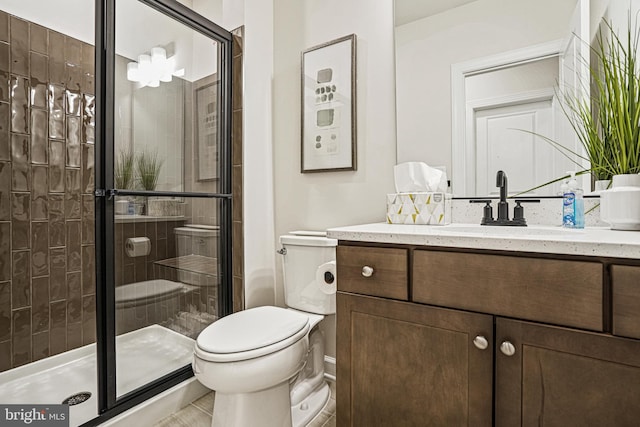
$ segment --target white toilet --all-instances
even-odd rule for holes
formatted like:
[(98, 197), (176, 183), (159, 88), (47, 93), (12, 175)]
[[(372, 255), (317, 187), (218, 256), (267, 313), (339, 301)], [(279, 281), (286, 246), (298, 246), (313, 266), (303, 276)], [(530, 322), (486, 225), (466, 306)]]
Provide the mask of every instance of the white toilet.
[(212, 324), (200, 333), (196, 341), (193, 365), (196, 378), (215, 393), (212, 427), (299, 427), (304, 426), (320, 412), (330, 397), (329, 387), (324, 377), (324, 338), (317, 325), (326, 315), (335, 313), (335, 277), (325, 273), (335, 265), (335, 250), (337, 240), (324, 237), (321, 233), (296, 232), (281, 237), (284, 272), (285, 308), (266, 306), (249, 309), (229, 315)]
[(219, 226), (215, 226), (195, 224), (186, 224), (182, 227), (178, 227), (174, 228), (174, 232), (176, 240), (177, 257), (193, 255), (217, 258), (217, 244), (219, 233)]

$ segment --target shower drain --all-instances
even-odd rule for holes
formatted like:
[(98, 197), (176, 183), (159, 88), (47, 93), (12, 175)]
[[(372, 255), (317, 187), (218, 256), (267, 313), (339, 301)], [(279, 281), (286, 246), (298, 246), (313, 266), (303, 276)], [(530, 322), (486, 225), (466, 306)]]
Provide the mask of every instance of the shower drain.
[(62, 404), (66, 404), (70, 406), (77, 405), (82, 403), (86, 401), (91, 397), (91, 393), (89, 392), (80, 392), (68, 397), (61, 402)]

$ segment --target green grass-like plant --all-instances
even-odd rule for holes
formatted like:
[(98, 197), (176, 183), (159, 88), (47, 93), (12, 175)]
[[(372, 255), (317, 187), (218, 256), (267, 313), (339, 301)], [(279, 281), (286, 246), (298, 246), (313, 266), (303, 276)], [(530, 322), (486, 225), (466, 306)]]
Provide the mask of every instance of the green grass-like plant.
[(614, 175), (636, 173), (640, 172), (640, 79), (637, 58), (637, 52), (640, 35), (636, 20), (633, 31), (630, 14), (626, 37), (620, 38), (614, 30), (610, 22), (603, 21), (606, 34), (599, 32), (596, 41), (596, 46), (593, 50), (598, 63), (589, 69), (594, 93), (591, 102), (568, 97), (565, 112), (583, 147), (591, 164), (590, 170), (596, 179), (610, 179)]
[(145, 150), (138, 154), (136, 161), (137, 171), (137, 180), (140, 188), (144, 190), (151, 191), (155, 190), (163, 163), (163, 160), (158, 158), (158, 153)]
[[(637, 58), (640, 36), (637, 19), (633, 23), (630, 12), (626, 35), (618, 36), (611, 23), (603, 19), (603, 25), (596, 37), (596, 44), (591, 49), (597, 62), (589, 67), (592, 92), (590, 99), (585, 99), (570, 92), (559, 94), (565, 102), (560, 104), (586, 154), (582, 155), (547, 137), (535, 134), (558, 150), (578, 166), (577, 175), (591, 173), (596, 180), (609, 180), (613, 175), (640, 173), (640, 72)], [(567, 179), (570, 175), (565, 175), (519, 194), (522, 194)], [(580, 161), (588, 160), (590, 164), (589, 170), (583, 167)], [(578, 82), (584, 85), (590, 82)]]
[(114, 175), (116, 188), (121, 189), (132, 189), (134, 182), (135, 169), (134, 168), (135, 158), (132, 151), (128, 150), (121, 150), (118, 154), (115, 164), (115, 171)]

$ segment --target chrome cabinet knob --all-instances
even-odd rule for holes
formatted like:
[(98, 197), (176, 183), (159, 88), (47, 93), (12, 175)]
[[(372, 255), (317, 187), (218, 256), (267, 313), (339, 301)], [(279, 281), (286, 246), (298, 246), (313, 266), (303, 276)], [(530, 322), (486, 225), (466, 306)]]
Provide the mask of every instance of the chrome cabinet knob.
[(366, 277), (370, 277), (373, 275), (374, 271), (373, 267), (367, 266), (366, 265), (362, 267), (362, 273), (361, 271), (362, 276)]
[(504, 355), (508, 356), (512, 356), (515, 354), (516, 350), (515, 346), (509, 341), (503, 341), (500, 345), (500, 350)]
[(473, 339), (473, 343), (475, 347), (481, 350), (483, 350), (487, 349), (489, 344), (487, 339), (483, 336), (482, 335), (478, 335)]

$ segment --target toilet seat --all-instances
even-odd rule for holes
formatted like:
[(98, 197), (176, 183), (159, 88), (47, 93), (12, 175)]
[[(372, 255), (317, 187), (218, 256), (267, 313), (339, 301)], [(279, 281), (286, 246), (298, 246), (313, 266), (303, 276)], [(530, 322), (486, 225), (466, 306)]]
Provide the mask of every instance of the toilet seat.
[(230, 362), (246, 360), (270, 354), (285, 348), (306, 336), (310, 328), (309, 317), (302, 313), (278, 307), (264, 306), (241, 311), (220, 319), (203, 330), (196, 340), (195, 353), (201, 359), (214, 362)]

